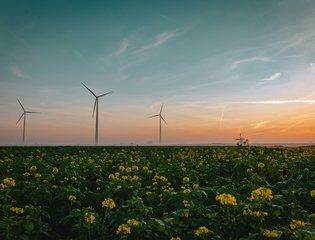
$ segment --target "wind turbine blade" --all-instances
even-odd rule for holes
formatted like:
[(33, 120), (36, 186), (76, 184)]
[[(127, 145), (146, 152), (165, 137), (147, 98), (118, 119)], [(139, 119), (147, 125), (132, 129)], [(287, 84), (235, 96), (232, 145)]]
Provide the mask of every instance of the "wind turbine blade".
[(85, 84), (81, 82), (82, 85), (96, 97), (97, 97), (92, 90), (88, 88)]
[(112, 91), (110, 92), (108, 92), (104, 94), (98, 96), (98, 97), (102, 97), (109, 94), (114, 93)]
[(161, 105), (160, 114), (162, 113), (163, 105), (164, 104)]
[(149, 118), (157, 117), (161, 115), (158, 114), (156, 115), (150, 116)]
[(17, 99), (19, 103), (23, 110), (24, 112), (25, 110), (23, 106), (19, 100), (20, 99)]
[(94, 104), (93, 112), (92, 117), (94, 117), (95, 110), (96, 108), (97, 99), (96, 97)]
[(27, 111), (24, 113), (29, 113), (34, 114), (32, 113), (37, 114), (42, 113), (40, 112), (35, 112), (31, 111)]
[(163, 120), (166, 125), (167, 123), (163, 117), (162, 116), (161, 114), (161, 119)]
[(20, 117), (17, 122), (16, 124), (18, 124), (22, 117), (24, 116), (25, 112), (20, 116)]

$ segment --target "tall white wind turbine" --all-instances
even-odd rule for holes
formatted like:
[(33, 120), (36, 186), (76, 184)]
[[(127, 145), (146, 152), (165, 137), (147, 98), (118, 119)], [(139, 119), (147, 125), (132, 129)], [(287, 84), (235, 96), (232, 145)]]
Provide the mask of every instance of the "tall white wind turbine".
[(160, 119), (159, 118), (160, 122), (160, 126), (158, 127), (160, 127), (159, 138), (160, 136), (159, 140), (160, 146), (162, 143), (162, 119), (166, 125), (167, 124), (165, 120), (162, 115), (163, 105), (163, 103), (161, 106), (160, 113), (156, 115), (150, 116), (149, 118), (159, 117)]
[(96, 120), (95, 137), (95, 145), (98, 145), (98, 102), (99, 98), (109, 94), (113, 92), (112, 91), (110, 92), (105, 93), (97, 96), (96, 94), (83, 83), (81, 81), (81, 83), (95, 98), (94, 106), (93, 111), (93, 115), (92, 115), (94, 118), (95, 109), (96, 111)]
[(18, 120), (16, 124), (20, 123), (19, 122), (22, 118), (23, 117), (24, 117), (23, 126), (23, 134), (22, 143), (25, 144), (25, 132), (26, 118), (26, 114), (36, 114), (41, 112), (26, 111), (25, 109), (19, 100), (20, 99), (17, 99), (23, 111), (23, 113)]

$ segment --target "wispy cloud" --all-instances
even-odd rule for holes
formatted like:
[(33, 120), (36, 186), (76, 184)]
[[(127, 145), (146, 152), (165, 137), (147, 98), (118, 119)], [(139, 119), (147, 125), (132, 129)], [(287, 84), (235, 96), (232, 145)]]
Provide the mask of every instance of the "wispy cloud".
[(72, 53), (79, 59), (85, 61), (86, 61), (86, 59), (82, 53), (78, 50), (74, 48), (70, 50), (72, 51)]
[(272, 81), (277, 79), (282, 75), (281, 72), (277, 72), (279, 73), (276, 73), (267, 78), (262, 79), (262, 80), (267, 81)]
[(273, 100), (255, 101), (250, 101), (238, 102), (234, 102), (232, 103), (243, 104), (271, 104), (275, 105), (286, 104), (315, 104), (315, 100), (307, 100), (301, 99), (303, 100)]
[(177, 32), (175, 31), (171, 32), (163, 32), (157, 35), (152, 42), (140, 48), (133, 53), (141, 53), (152, 49), (160, 46), (168, 42), (168, 41), (176, 36), (177, 36)]
[(24, 71), (17, 66), (13, 65), (15, 66), (11, 66), (11, 71), (13, 74), (14, 75), (17, 77), (21, 78), (30, 79), (32, 78), (29, 74)]
[(158, 16), (159, 16), (165, 20), (174, 22), (175, 20), (175, 19), (163, 14), (159, 14)]
[(129, 42), (128, 39), (125, 38), (121, 43), (118, 49), (115, 53), (114, 56), (118, 56), (122, 54), (127, 50), (129, 46)]
[(260, 122), (252, 124), (252, 127), (255, 129), (261, 128), (263, 126), (269, 123), (268, 121), (263, 121), (261, 122)]
[(55, 93), (56, 91), (56, 89), (48, 87), (42, 87), (38, 89), (39, 93), (46, 94)]
[(222, 109), (221, 114), (219, 119), (220, 129), (222, 129), (222, 125), (225, 111), (225, 105), (222, 105)]
[(315, 73), (315, 63), (311, 63), (308, 68), (308, 71), (312, 73)]
[(266, 62), (272, 62), (273, 60), (271, 58), (267, 57), (259, 56), (255, 56), (257, 57), (253, 57), (239, 60), (233, 62), (230, 66), (231, 69), (233, 70), (237, 68), (240, 64), (253, 62), (257, 61)]

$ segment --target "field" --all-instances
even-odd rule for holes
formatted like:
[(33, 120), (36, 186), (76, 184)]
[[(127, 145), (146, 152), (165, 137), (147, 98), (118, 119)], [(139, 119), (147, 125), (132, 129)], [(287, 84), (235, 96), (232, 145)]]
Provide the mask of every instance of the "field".
[(289, 149), (235, 146), (235, 147), (11, 147), (0, 147), (0, 239), (170, 239), (174, 240), (185, 239), (304, 239), (308, 240), (315, 239), (315, 148), (310, 147)]

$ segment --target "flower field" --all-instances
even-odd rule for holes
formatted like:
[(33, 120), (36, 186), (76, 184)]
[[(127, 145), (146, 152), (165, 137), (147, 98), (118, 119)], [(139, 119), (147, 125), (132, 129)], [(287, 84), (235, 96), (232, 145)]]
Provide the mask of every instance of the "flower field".
[(0, 239), (170, 239), (174, 240), (209, 239), (217, 240), (234, 239), (315, 239), (315, 148), (310, 147), (286, 149), (242, 146), (234, 147), (4, 147), (0, 148)]

